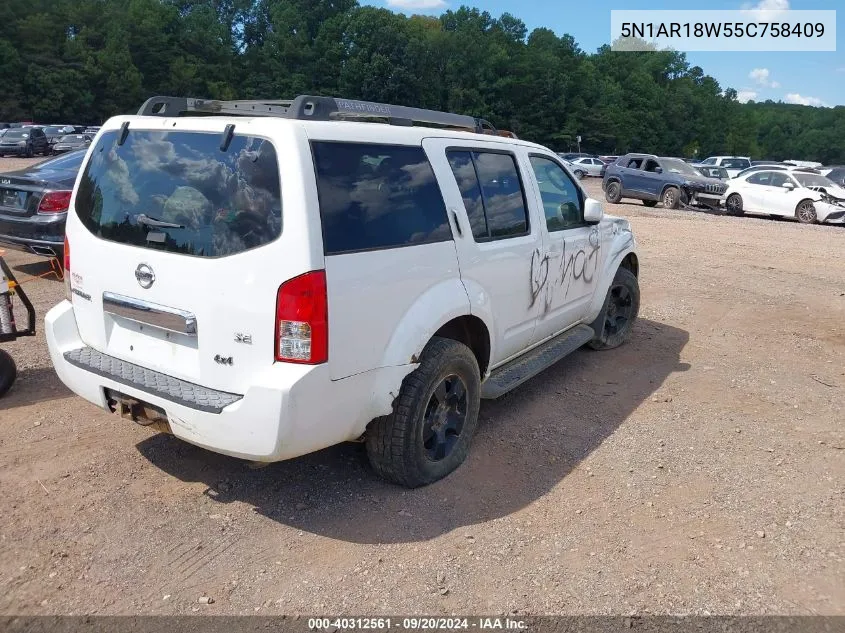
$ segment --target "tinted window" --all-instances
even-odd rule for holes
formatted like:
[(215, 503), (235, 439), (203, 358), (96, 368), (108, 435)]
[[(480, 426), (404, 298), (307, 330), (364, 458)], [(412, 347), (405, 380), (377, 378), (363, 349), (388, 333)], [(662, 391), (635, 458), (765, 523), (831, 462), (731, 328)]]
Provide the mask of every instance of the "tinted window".
[(835, 169), (828, 173), (827, 178), (841, 186), (841, 185), (845, 184), (845, 169)]
[(553, 161), (546, 158), (533, 156), (530, 161), (538, 183), (543, 204), (548, 231), (557, 231), (581, 225), (583, 221), (581, 196), (578, 188), (561, 167)]
[(528, 233), (528, 222), (525, 201), (514, 157), (509, 154), (482, 152), (474, 152), (473, 157), (481, 186), (489, 233), (490, 238), (509, 237)]
[(750, 161), (746, 159), (738, 159), (723, 159), (721, 165), (722, 166), (728, 169), (744, 169), (750, 167)]
[(422, 148), (353, 143), (313, 142), (313, 149), (317, 178), (325, 253), (329, 254), (413, 245), (452, 239), (444, 202), (432, 169)]
[(462, 152), (455, 151), (446, 153), (460, 191), (471, 226), (472, 234), (476, 239), (488, 237), (488, 232), (481, 192), (472, 158), (471, 152)]
[(639, 158), (633, 158), (635, 159), (630, 159), (627, 164), (626, 167), (632, 169), (639, 169), (643, 159)]
[(771, 178), (772, 172), (761, 171), (756, 173), (751, 174), (747, 179), (746, 182), (753, 184), (760, 185), (768, 185)]
[[(76, 198), (76, 211), (83, 224), (95, 235), (108, 240), (154, 249), (207, 257), (227, 256), (266, 244), (280, 235), (282, 220), (279, 166), (273, 144), (263, 139), (235, 134), (226, 152), (220, 150), (220, 134), (176, 131), (170, 132), (134, 130), (130, 128), (125, 143), (119, 147), (116, 143), (117, 131), (106, 132), (101, 138), (83, 172)], [(149, 223), (156, 220), (174, 225), (154, 227)]]

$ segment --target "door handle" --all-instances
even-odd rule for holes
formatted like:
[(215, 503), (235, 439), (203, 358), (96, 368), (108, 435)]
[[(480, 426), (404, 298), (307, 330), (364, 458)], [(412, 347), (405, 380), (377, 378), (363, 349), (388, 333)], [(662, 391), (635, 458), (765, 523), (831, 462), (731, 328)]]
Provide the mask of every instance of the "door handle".
[(463, 237), (461, 226), (458, 217), (457, 213), (454, 209), (450, 209), (453, 221), (459, 237)]

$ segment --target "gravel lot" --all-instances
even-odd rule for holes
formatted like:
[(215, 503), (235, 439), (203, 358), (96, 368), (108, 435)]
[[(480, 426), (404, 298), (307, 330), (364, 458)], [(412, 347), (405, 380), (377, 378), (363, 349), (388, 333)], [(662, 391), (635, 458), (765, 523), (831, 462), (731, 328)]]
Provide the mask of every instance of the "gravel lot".
[[(4, 503), (0, 523), (0, 613), (53, 614), (253, 614), (565, 613), (570, 614), (845, 614), (845, 228), (647, 208), (635, 203), (607, 206), (607, 211), (631, 218), (641, 246), (642, 314), (631, 343), (612, 352), (580, 351), (500, 400), (482, 404), (480, 428), (469, 461), (448, 479), (410, 492), (381, 482), (371, 473), (360, 445), (346, 445), (261, 469), (199, 449), (110, 415), (69, 394), (53, 373), (42, 334), (7, 345), (19, 364), (20, 380), (0, 405), (0, 489)], [(63, 297), (63, 284), (47, 279), (26, 285), (40, 316)], [(48, 271), (44, 260), (10, 252), (7, 259), (20, 277)], [(0, 172), (22, 163), (0, 158)], [(597, 180), (587, 184), (600, 197)]]

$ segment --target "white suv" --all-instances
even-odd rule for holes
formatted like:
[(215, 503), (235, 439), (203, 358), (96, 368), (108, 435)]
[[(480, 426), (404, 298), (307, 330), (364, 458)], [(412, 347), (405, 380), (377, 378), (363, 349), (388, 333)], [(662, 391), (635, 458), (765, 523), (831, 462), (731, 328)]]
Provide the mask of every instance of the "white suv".
[(66, 232), (67, 299), (47, 313), (45, 328), (51, 357), (60, 378), (70, 389), (93, 403), (216, 452), (257, 461), (281, 461), (345, 441), (364, 439), (374, 470), (390, 480), (411, 487), (433, 482), (457, 468), (468, 453), (482, 398), (496, 398), (586, 343), (597, 349), (616, 347), (628, 338), (639, 308), (637, 245), (627, 220), (603, 215), (601, 204), (587, 197), (575, 178), (547, 148), (498, 133), (473, 117), (374, 103), (305, 96), (286, 102), (223, 102), (161, 97), (147, 101), (137, 116), (116, 116), (103, 126), (90, 148), (73, 191)]

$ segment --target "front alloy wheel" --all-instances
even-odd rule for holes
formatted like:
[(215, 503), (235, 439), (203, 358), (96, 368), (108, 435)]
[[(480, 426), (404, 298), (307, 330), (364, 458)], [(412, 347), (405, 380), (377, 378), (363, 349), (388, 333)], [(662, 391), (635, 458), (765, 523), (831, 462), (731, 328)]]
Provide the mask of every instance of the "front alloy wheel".
[(817, 222), (817, 216), (815, 206), (811, 200), (804, 200), (797, 206), (796, 214), (798, 221), (805, 224), (812, 224)]
[(433, 461), (441, 461), (451, 454), (463, 430), (467, 414), (467, 389), (462, 379), (456, 375), (449, 375), (438, 386), (432, 395), (427, 406), (423, 421), (423, 443), (428, 458)]

